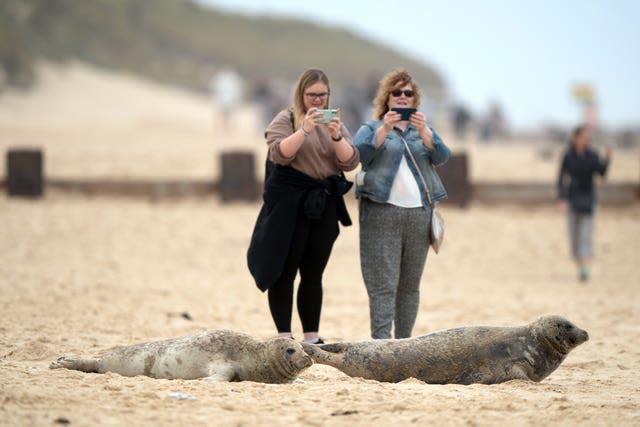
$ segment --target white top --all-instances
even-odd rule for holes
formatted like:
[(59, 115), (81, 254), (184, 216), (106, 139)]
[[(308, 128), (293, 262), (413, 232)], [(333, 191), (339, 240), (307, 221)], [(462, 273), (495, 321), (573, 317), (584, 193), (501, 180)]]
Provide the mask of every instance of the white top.
[(412, 172), (409, 167), (405, 156), (403, 155), (396, 175), (393, 181), (388, 201), (386, 202), (404, 208), (411, 208), (422, 207), (421, 191)]

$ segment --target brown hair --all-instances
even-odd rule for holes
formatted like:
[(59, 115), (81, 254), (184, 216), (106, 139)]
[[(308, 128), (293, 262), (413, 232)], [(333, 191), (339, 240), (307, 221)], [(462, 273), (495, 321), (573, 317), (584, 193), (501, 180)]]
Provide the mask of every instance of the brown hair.
[(587, 129), (587, 125), (585, 124), (580, 124), (573, 129), (572, 134), (570, 141), (570, 144), (574, 143), (576, 139), (583, 131)]
[(375, 119), (381, 120), (388, 111), (388, 100), (391, 92), (395, 89), (401, 88), (409, 83), (414, 91), (414, 107), (418, 108), (420, 104), (420, 90), (418, 86), (413, 80), (410, 74), (405, 69), (395, 69), (384, 76), (380, 81), (377, 94), (373, 102), (374, 111), (373, 115)]
[[(294, 95), (293, 111), (295, 122), (295, 130), (299, 129), (307, 112), (304, 102), (304, 91), (310, 86), (320, 82), (325, 83), (330, 93), (329, 79), (323, 71), (318, 69), (308, 69), (302, 73), (298, 80)], [(328, 95), (325, 107), (329, 104), (329, 97)]]

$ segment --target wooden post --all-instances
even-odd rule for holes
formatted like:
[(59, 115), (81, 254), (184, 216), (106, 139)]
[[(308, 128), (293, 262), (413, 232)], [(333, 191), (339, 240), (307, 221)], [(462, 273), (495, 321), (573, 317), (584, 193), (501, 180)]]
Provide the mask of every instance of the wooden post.
[(7, 154), (7, 163), (6, 167), (7, 179), (7, 190), (9, 196), (27, 196), (38, 197), (43, 195), (43, 157), (41, 149), (34, 149), (22, 148), (20, 149), (10, 149)]
[(221, 153), (221, 175), (219, 185), (220, 196), (223, 201), (243, 200), (244, 201), (255, 201), (259, 196), (255, 167), (255, 157), (253, 153), (237, 151), (236, 152)]
[(470, 202), (471, 196), (471, 186), (469, 177), (468, 158), (467, 153), (462, 153), (458, 154), (453, 154), (450, 158), (447, 163), (437, 168), (437, 171), (443, 183), (448, 194), (448, 199), (444, 202), (455, 203), (464, 208)]

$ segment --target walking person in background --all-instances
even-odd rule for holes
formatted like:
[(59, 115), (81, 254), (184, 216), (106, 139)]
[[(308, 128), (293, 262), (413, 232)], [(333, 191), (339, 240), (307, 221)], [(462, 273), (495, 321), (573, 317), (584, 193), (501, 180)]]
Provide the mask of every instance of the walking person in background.
[(318, 109), (328, 109), (330, 97), (330, 82), (323, 70), (309, 69), (302, 74), (297, 83), (292, 109), (279, 112), (266, 129), (265, 135), (269, 148), (269, 159), (276, 165), (270, 169), (265, 183), (264, 202), (255, 226), (248, 252), (248, 265), (258, 287), (263, 291), (268, 290), (269, 309), (280, 337), (292, 337), (291, 326), (295, 275), (300, 274), (300, 282), (297, 295), (297, 308), (302, 324), (305, 343), (323, 343), (318, 333), (323, 298), (322, 277), (334, 243), (339, 233), (338, 220), (344, 226), (352, 225), (343, 197), (352, 185), (341, 172), (356, 168), (359, 161), (359, 153), (352, 144), (351, 136), (338, 115), (330, 119), (323, 118)]
[(593, 237), (594, 223), (597, 201), (593, 177), (596, 173), (602, 176), (606, 174), (612, 151), (611, 147), (607, 147), (603, 160), (591, 146), (592, 130), (586, 125), (580, 125), (573, 131), (570, 144), (563, 158), (558, 179), (558, 194), (562, 209), (566, 211), (570, 243), (572, 255), (579, 268), (579, 279), (585, 283), (589, 278), (589, 264), (593, 256)]
[[(360, 153), (362, 172), (358, 174), (356, 194), (359, 198), (361, 270), (369, 298), (371, 336), (375, 339), (390, 339), (393, 325), (395, 338), (411, 337), (419, 307), (420, 283), (429, 247), (429, 235), (432, 207), (429, 203), (423, 181), (428, 185), (433, 203), (445, 199), (447, 194), (434, 166), (445, 163), (452, 153), (436, 132), (427, 125), (427, 118), (418, 109), (420, 105), (420, 90), (410, 75), (405, 70), (394, 70), (382, 78), (374, 102), (374, 120), (368, 122), (360, 128), (355, 137), (355, 144)], [(393, 108), (416, 108), (407, 118)], [(411, 151), (411, 155), (407, 152), (403, 138)]]

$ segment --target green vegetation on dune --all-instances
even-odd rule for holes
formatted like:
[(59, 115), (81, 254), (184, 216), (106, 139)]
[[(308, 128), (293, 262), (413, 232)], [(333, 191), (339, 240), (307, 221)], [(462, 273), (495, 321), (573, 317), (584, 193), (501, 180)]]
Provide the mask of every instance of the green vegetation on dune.
[(325, 69), (334, 81), (346, 85), (364, 85), (368, 77), (399, 67), (408, 68), (433, 98), (444, 96), (444, 81), (438, 73), (423, 62), (403, 55), (392, 49), (362, 38), (344, 29), (322, 26), (298, 20), (269, 17), (255, 17), (226, 13), (204, 7), (187, 0), (1, 0), (0, 5), (0, 62), (6, 84), (28, 87), (35, 78), (33, 66), (41, 58), (56, 61), (77, 59), (112, 69), (131, 72), (162, 82), (200, 91), (206, 90), (211, 74), (223, 67), (234, 68), (247, 79), (281, 78), (294, 80), (303, 69), (315, 66)]

